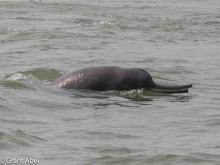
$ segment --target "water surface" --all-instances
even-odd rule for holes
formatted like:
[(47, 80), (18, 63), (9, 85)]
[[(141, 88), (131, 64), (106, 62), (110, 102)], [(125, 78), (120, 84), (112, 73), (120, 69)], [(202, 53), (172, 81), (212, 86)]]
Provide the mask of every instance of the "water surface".
[[(67, 0), (61, 1), (39, 0), (19, 1), (0, 1), (0, 126), (0, 158), (4, 160), (7, 157), (17, 158), (31, 156), (40, 158), (40, 164), (69, 164), (98, 165), (129, 164), (136, 165), (149, 164), (216, 165), (220, 164), (220, 106), (219, 102), (220, 98), (220, 55), (220, 1), (216, 0), (205, 1), (201, 0), (171, 0), (155, 1), (151, 0), (121, 1), (108, 0), (98, 1), (89, 1)], [(68, 71), (89, 66), (96, 66), (100, 65), (112, 65), (124, 67), (140, 67), (151, 73), (156, 82), (167, 84), (182, 84), (193, 83), (193, 87), (188, 94), (168, 95), (157, 95), (142, 91), (110, 92), (98, 92), (71, 90), (63, 90), (52, 87), (50, 82)]]

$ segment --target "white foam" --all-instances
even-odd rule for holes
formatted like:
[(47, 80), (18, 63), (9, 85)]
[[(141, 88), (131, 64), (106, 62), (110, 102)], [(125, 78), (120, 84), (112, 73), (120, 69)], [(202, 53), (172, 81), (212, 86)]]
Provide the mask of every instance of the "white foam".
[(133, 97), (142, 96), (144, 91), (144, 89), (135, 89), (137, 90), (132, 90), (120, 91), (120, 95), (122, 96), (126, 96)]
[(24, 80), (28, 78), (28, 77), (21, 73), (17, 73), (13, 74), (6, 78), (6, 80), (11, 81), (20, 80)]

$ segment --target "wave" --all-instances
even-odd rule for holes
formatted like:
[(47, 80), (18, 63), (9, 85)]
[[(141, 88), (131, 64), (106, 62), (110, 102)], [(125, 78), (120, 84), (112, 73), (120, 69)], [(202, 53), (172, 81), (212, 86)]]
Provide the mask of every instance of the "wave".
[(62, 73), (55, 69), (41, 68), (36, 68), (38, 69), (34, 69), (21, 72), (23, 71), (21, 71), (14, 73), (5, 75), (1, 75), (0, 82), (0, 84), (8, 88), (15, 89), (33, 89), (33, 86), (31, 85), (31, 81), (39, 81), (42, 83), (44, 82), (48, 84), (48, 83), (61, 76), (62, 74)]
[(6, 132), (0, 132), (0, 150), (12, 150), (22, 148), (31, 147), (36, 143), (42, 142), (47, 140), (40, 137), (33, 135), (28, 134), (21, 130), (16, 130), (8, 133)]
[(195, 164), (193, 165), (199, 164), (197, 165), (204, 164), (213, 164), (213, 165), (220, 162), (220, 155), (216, 155), (199, 153), (194, 154), (194, 153), (188, 155), (180, 154), (159, 154), (155, 155), (139, 154), (128, 154), (124, 155), (122, 154), (116, 155), (114, 154), (115, 150), (114, 152), (108, 154), (104, 153), (102, 153), (103, 156), (87, 161), (89, 162), (96, 165), (103, 164), (109, 165), (112, 164), (176, 164), (180, 165), (189, 164)]

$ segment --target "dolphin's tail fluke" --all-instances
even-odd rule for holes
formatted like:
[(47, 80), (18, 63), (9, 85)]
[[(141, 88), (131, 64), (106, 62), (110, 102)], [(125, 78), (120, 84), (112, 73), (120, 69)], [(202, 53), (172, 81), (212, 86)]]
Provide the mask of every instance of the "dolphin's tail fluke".
[(163, 85), (155, 84), (153, 88), (149, 89), (154, 92), (165, 93), (170, 93), (170, 94), (174, 93), (172, 94), (177, 93), (187, 93), (189, 88), (193, 87), (192, 86), (192, 84), (185, 85), (181, 86), (165, 86)]

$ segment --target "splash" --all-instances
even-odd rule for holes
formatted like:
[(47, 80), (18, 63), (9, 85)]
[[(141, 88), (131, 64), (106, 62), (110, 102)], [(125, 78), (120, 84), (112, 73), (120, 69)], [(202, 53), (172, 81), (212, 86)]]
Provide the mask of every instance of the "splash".
[(143, 87), (142, 89), (128, 90), (124, 91), (120, 91), (120, 96), (131, 97), (131, 98), (136, 97), (142, 97), (144, 92), (144, 91)]
[(27, 78), (29, 77), (21, 73), (14, 73), (16, 74), (6, 75), (6, 80), (9, 81), (23, 80), (29, 79)]
[(58, 71), (54, 69), (48, 69), (36, 68), (38, 69), (34, 69), (20, 72), (22, 71), (10, 74), (6, 74), (0, 75), (0, 84), (6, 87), (14, 89), (22, 89), (27, 88), (34, 89), (35, 83), (38, 84), (49, 84), (50, 82), (51, 81), (61, 76), (62, 74)]

